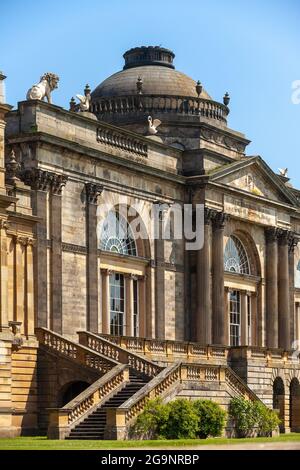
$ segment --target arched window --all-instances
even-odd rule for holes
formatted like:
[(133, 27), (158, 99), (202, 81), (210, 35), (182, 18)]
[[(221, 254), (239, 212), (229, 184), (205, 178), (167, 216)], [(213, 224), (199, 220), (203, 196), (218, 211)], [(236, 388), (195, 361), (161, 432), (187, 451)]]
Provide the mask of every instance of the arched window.
[(136, 245), (132, 231), (132, 230), (126, 219), (118, 212), (111, 210), (108, 214), (103, 224), (102, 229), (100, 241), (100, 249), (125, 255), (137, 256), (137, 252)]
[(249, 260), (245, 249), (242, 243), (236, 236), (232, 235), (228, 240), (225, 248), (224, 255), (224, 270), (230, 272), (241, 274), (250, 274), (250, 269)]

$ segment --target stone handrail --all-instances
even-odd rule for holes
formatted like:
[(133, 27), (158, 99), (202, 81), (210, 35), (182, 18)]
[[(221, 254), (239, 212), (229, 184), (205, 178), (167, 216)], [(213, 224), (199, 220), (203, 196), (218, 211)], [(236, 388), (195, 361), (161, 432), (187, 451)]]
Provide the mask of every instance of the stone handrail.
[(96, 114), (101, 118), (110, 115), (119, 114), (123, 115), (140, 112), (145, 113), (174, 113), (184, 115), (195, 115), (218, 120), (225, 121), (229, 111), (228, 107), (218, 102), (198, 97), (179, 96), (165, 94), (165, 95), (142, 94), (142, 95), (117, 96), (98, 98), (91, 104), (91, 111)]
[(113, 358), (106, 357), (102, 354), (89, 349), (83, 345), (74, 342), (52, 331), (45, 328), (38, 328), (35, 330), (38, 341), (49, 349), (58, 353), (83, 365), (97, 370), (101, 375), (105, 374), (114, 367), (120, 363)]
[(155, 363), (124, 348), (119, 346), (103, 337), (84, 331), (78, 332), (79, 338), (79, 343), (83, 345), (120, 363), (127, 364), (136, 372), (140, 374), (143, 374), (151, 378), (159, 374), (162, 368)]
[(101, 334), (101, 337), (107, 339), (109, 342), (133, 352), (150, 357), (157, 357), (162, 356), (169, 358), (178, 357), (178, 360), (187, 361), (212, 360), (215, 359), (219, 361), (222, 360), (226, 361), (228, 353), (228, 347), (209, 345), (203, 345), (193, 342), (170, 340), (163, 340), (124, 336), (117, 336)]
[(129, 381), (129, 369), (127, 365), (122, 364), (115, 367), (91, 385), (85, 390), (63, 407), (58, 409), (50, 409), (48, 433), (48, 437), (52, 439), (58, 438), (63, 439), (69, 434), (70, 430), (86, 417), (91, 412), (97, 407), (103, 404), (114, 394), (126, 385)]
[(256, 400), (260, 400), (257, 396), (247, 385), (231, 368), (227, 366), (225, 370), (225, 381), (229, 387), (233, 390), (235, 394), (240, 395), (244, 396), (243, 397), (253, 401)]

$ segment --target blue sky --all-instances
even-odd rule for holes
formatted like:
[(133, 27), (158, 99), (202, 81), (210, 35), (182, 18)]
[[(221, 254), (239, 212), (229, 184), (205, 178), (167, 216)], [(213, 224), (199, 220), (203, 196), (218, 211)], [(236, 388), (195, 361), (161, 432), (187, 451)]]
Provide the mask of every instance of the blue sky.
[(13, 105), (24, 99), (28, 88), (35, 83), (43, 72), (52, 71), (60, 76), (59, 89), (53, 93), (53, 102), (67, 108), (71, 96), (81, 93), (85, 84), (89, 83), (92, 89), (108, 76), (122, 68), (123, 64), (122, 54), (128, 49), (140, 45), (161, 45), (175, 51), (175, 67), (201, 82), (215, 100), (221, 100), (225, 90), (231, 94), (229, 126), (244, 133), (252, 142), (246, 152), (251, 155), (261, 155), (276, 172), (278, 167), (288, 167), (292, 183), (300, 189), (300, 106), (292, 103), (292, 82), (300, 79), (300, 0), (254, 0), (250, 1), (234, 0), (152, 0), (145, 2), (138, 0), (60, 0), (9, 0), (0, 0), (0, 68), (8, 77), (6, 81), (7, 101)]

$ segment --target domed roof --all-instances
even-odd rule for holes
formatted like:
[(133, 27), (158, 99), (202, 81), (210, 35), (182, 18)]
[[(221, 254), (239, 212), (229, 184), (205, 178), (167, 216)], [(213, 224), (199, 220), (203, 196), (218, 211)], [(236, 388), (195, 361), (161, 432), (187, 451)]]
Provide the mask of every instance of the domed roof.
[[(124, 70), (114, 74), (102, 82), (92, 93), (92, 101), (99, 98), (134, 95), (137, 95), (137, 80), (140, 76), (142, 80), (142, 94), (153, 95), (167, 95), (197, 97), (196, 86), (196, 81), (183, 73), (175, 70), (173, 63), (174, 53), (167, 49), (159, 47), (140, 47), (129, 50), (124, 54), (125, 62)], [(209, 100), (212, 99), (203, 88), (200, 97)]]

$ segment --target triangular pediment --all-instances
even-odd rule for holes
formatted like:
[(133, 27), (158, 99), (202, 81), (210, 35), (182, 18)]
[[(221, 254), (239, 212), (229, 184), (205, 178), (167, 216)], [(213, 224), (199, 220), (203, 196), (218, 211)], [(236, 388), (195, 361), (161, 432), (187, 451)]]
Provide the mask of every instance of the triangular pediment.
[(276, 175), (268, 165), (259, 157), (250, 157), (241, 161), (230, 164), (218, 169), (210, 174), (210, 181), (214, 181), (223, 184), (232, 188), (244, 191), (256, 196), (260, 196), (276, 202), (298, 205), (296, 198), (292, 192), (284, 183), (280, 176)]

